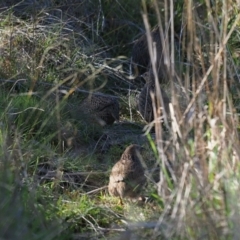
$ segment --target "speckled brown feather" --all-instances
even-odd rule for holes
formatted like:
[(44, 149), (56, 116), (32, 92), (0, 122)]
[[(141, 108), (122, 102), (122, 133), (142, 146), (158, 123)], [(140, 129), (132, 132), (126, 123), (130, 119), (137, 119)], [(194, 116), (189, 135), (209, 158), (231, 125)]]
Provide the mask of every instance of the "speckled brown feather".
[(81, 104), (81, 108), (85, 113), (93, 115), (94, 117), (103, 122), (103, 125), (107, 124), (108, 125), (115, 123), (113, 122), (119, 120), (119, 104), (117, 99), (113, 97), (105, 95), (92, 94), (88, 98), (84, 99), (82, 103)]
[[(133, 46), (132, 53), (132, 63), (133, 69), (137, 69), (138, 74), (142, 74), (147, 71), (147, 70), (152, 68), (151, 66), (151, 62), (149, 53), (147, 37), (144, 33), (135, 43)], [(156, 27), (151, 32), (152, 41), (156, 43), (157, 58), (157, 62), (156, 64), (157, 70), (160, 80), (160, 81), (165, 82), (167, 79), (167, 75), (166, 66), (164, 65), (163, 56), (163, 43), (162, 45), (159, 29), (160, 28)]]
[(120, 197), (121, 199), (126, 197), (133, 198), (137, 196), (140, 192), (142, 188), (146, 181), (144, 174), (144, 170), (138, 156), (140, 147), (136, 145), (131, 145), (126, 148), (120, 159), (113, 167), (110, 175), (108, 188), (110, 195)]
[[(155, 95), (155, 84), (154, 80), (151, 75), (147, 72), (148, 73), (143, 76), (145, 78), (146, 82), (145, 86), (142, 89), (138, 97), (138, 109), (144, 119), (148, 122), (154, 121), (152, 120), (154, 119), (153, 110), (152, 99), (150, 94), (152, 91)], [(168, 114), (169, 112), (169, 105), (170, 101), (166, 93), (162, 88), (161, 91), (165, 109)]]

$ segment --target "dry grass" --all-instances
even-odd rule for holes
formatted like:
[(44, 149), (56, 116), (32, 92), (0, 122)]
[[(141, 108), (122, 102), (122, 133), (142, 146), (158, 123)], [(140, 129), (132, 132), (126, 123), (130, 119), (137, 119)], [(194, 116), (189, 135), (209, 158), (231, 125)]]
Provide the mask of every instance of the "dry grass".
[[(24, 11), (17, 4), (12, 10), (4, 9), (0, 14), (0, 79), (1, 83), (0, 98), (0, 109), (1, 177), (0, 186), (2, 194), (0, 207), (4, 221), (0, 225), (1, 238), (48, 239), (58, 238), (124, 239), (234, 239), (238, 237), (239, 207), (239, 141), (238, 132), (239, 90), (238, 70), (239, 14), (237, 3), (231, 0), (216, 3), (191, 1), (142, 1), (142, 18), (146, 30), (152, 71), (155, 79), (155, 98), (152, 94), (155, 121), (146, 125), (136, 112), (136, 94), (140, 92), (142, 84), (133, 80), (129, 70), (130, 59), (120, 55), (130, 51), (134, 33), (139, 26), (129, 17), (131, 4), (125, 6), (123, 0), (109, 6), (105, 1), (87, 1), (76, 4), (73, 0), (67, 9), (65, 3), (39, 2), (37, 6), (24, 5)], [(109, 196), (106, 190), (110, 169), (120, 157), (125, 147), (133, 143), (142, 145), (146, 148), (142, 158), (148, 181), (148, 185), (144, 193), (150, 198), (145, 202), (128, 202), (123, 206), (119, 206), (116, 199)], [(86, 119), (78, 109), (79, 104), (88, 94), (96, 91), (116, 95), (120, 100), (120, 123), (104, 127), (98, 125), (90, 119)], [(163, 47), (162, 55), (169, 82), (165, 88), (171, 99), (170, 118), (162, 108), (162, 99), (156, 64), (157, 49), (151, 37), (152, 22), (157, 22)], [(122, 12), (115, 18), (111, 18), (112, 10)], [(101, 20), (105, 25), (105, 32), (101, 36)], [(146, 137), (142, 136), (144, 126)], [(105, 15), (110, 17), (104, 22)], [(118, 33), (111, 33), (117, 28)]]
[[(156, 236), (163, 236), (167, 239), (177, 236), (184, 239), (194, 239), (198, 238), (215, 239), (233, 237), (233, 228), (236, 218), (239, 219), (238, 204), (233, 204), (232, 200), (239, 190), (238, 180), (239, 168), (239, 159), (238, 148), (239, 144), (238, 129), (238, 118), (229, 89), (238, 86), (233, 74), (237, 66), (232, 64), (232, 56), (228, 49), (233, 34), (237, 31), (240, 14), (233, 16), (232, 12), (237, 10), (237, 5), (232, 5), (227, 1), (217, 8), (210, 7), (210, 3), (206, 0), (205, 18), (199, 19), (197, 4), (186, 0), (183, 10), (183, 18), (181, 36), (181, 47), (184, 61), (180, 62), (176, 61), (174, 42), (174, 24), (172, 20), (174, 14), (173, 1), (165, 1), (166, 7), (165, 16), (161, 18), (160, 13), (156, 11), (159, 21), (161, 38), (165, 45), (163, 56), (170, 83), (172, 102), (170, 107), (172, 123), (168, 127), (168, 137), (166, 141), (162, 127), (158, 119), (161, 117), (159, 107), (163, 105), (157, 73), (157, 68), (155, 59), (156, 51), (152, 42), (146, 12), (144, 12), (143, 17), (148, 36), (148, 41), (152, 67), (156, 82), (156, 94), (158, 98), (154, 107), (156, 140), (156, 144), (162, 168), (160, 173), (163, 177), (158, 190), (165, 207), (155, 227)], [(169, 167), (169, 159), (173, 170), (170, 174), (174, 184), (169, 185), (168, 177), (164, 169)], [(167, 221), (169, 227), (166, 231), (161, 231), (161, 225)], [(189, 110), (194, 112), (189, 120)], [(235, 190), (230, 182), (234, 182)], [(153, 1), (157, 8), (157, 1)], [(160, 20), (165, 18), (165, 22)]]

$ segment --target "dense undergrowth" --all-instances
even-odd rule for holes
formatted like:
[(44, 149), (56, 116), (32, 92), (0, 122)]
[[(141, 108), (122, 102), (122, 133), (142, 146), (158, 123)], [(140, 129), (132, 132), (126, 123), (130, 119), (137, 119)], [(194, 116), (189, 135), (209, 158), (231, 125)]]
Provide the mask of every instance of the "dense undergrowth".
[[(0, 210), (1, 214), (0, 235), (2, 239), (209, 239), (237, 239), (239, 220), (239, 126), (238, 122), (239, 110), (239, 7), (235, 1), (125, 1), (90, 0), (86, 1), (11, 1), (0, 2), (0, 163)], [(131, 50), (135, 40), (143, 33), (157, 25), (162, 26), (165, 45), (163, 57), (168, 73), (169, 83), (162, 85), (171, 98), (170, 115), (163, 124), (159, 122), (160, 112), (154, 110), (155, 124), (146, 124), (138, 113), (136, 99), (143, 85), (142, 81), (130, 67)], [(127, 146), (133, 142), (145, 148), (143, 157), (148, 183), (144, 191), (146, 202), (125, 202), (124, 206), (119, 205), (118, 199), (109, 196), (107, 189), (109, 171)], [(92, 118), (82, 113), (79, 103), (93, 91), (116, 96), (120, 102), (120, 122), (109, 126), (101, 126)], [(162, 105), (158, 90), (156, 106)], [(154, 51), (149, 52), (154, 67)]]

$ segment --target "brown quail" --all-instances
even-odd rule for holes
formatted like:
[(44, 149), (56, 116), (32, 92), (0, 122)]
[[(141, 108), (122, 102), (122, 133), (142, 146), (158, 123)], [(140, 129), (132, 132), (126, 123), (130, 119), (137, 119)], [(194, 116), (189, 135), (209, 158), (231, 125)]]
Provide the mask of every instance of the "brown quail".
[(110, 125), (114, 123), (114, 121), (119, 121), (119, 103), (117, 99), (117, 98), (108, 95), (98, 94), (92, 94), (87, 98), (83, 100), (80, 107), (82, 111), (86, 114), (90, 114), (90, 115), (94, 116), (101, 125)]
[(114, 165), (111, 172), (109, 181), (108, 190), (111, 196), (120, 197), (121, 204), (123, 198), (134, 198), (138, 196), (142, 188), (146, 182), (146, 178), (144, 174), (144, 170), (141, 163), (139, 158), (140, 150), (140, 146), (134, 144), (127, 147), (122, 155), (120, 160)]
[[(132, 52), (132, 64), (133, 70), (137, 72), (137, 75), (142, 74), (148, 70), (149, 69), (151, 69), (151, 62), (149, 53), (147, 37), (145, 33), (136, 41), (133, 47)], [(156, 65), (159, 77), (163, 83), (164, 82), (165, 82), (167, 78), (167, 74), (166, 67), (164, 64), (163, 51), (163, 46), (160, 35), (159, 29), (160, 28), (156, 27), (151, 31), (152, 41), (156, 43), (157, 58), (157, 62)]]
[[(155, 95), (155, 82), (152, 75), (148, 72), (142, 75), (144, 78), (146, 82), (145, 86), (142, 89), (138, 97), (138, 107), (139, 111), (144, 119), (148, 122), (150, 122), (154, 120), (153, 110), (152, 99), (150, 93), (151, 92), (153, 92)], [(161, 91), (161, 92), (165, 109), (168, 114), (169, 112), (169, 105), (170, 101), (166, 93), (162, 88)]]

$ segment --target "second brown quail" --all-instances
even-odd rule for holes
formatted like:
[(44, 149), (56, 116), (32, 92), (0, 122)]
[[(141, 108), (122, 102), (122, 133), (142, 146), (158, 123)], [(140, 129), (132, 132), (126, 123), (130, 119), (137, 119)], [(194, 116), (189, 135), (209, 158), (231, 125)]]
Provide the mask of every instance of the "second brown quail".
[(126, 148), (120, 159), (113, 167), (110, 176), (109, 181), (108, 190), (111, 196), (115, 196), (120, 198), (121, 202), (123, 198), (134, 198), (138, 196), (142, 188), (146, 182), (146, 178), (144, 174), (144, 169), (139, 158), (140, 150), (140, 146), (132, 144)]
[[(135, 71), (137, 70), (137, 75), (142, 74), (148, 70), (146, 69), (151, 69), (151, 63), (148, 46), (148, 42), (146, 34), (143, 34), (140, 38), (136, 40), (133, 46), (132, 50), (131, 59), (132, 63), (131, 64)], [(157, 59), (156, 65), (157, 71), (161, 81), (164, 82), (167, 80), (167, 75), (166, 66), (164, 65), (163, 50), (163, 46), (162, 41), (160, 35), (159, 27), (157, 25), (151, 32), (152, 42), (157, 44), (156, 45)]]
[[(152, 91), (155, 95), (155, 82), (152, 75), (148, 72), (147, 72), (141, 76), (145, 77), (144, 78), (146, 82), (145, 86), (142, 89), (138, 97), (138, 108), (140, 113), (144, 119), (148, 122), (150, 122), (154, 120), (153, 108), (151, 95), (150, 94)], [(161, 91), (161, 92), (165, 109), (168, 114), (169, 112), (169, 105), (170, 101), (166, 93), (162, 88)]]
[(116, 97), (114, 97), (107, 95), (102, 94), (98, 93), (100, 94), (93, 94), (83, 100), (80, 107), (82, 111), (86, 114), (90, 114), (90, 115), (94, 116), (101, 125), (110, 125), (114, 123), (114, 121), (119, 121), (119, 103)]

